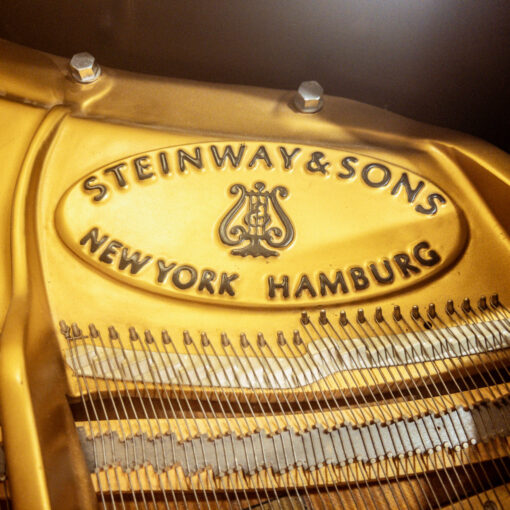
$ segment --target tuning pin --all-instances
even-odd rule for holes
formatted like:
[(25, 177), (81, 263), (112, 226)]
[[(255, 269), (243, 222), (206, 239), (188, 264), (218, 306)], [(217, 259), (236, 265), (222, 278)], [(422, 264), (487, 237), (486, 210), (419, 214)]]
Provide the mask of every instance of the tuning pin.
[(89, 329), (90, 335), (92, 338), (96, 338), (99, 337), (99, 333), (95, 325), (93, 324), (89, 324)]
[(319, 314), (319, 322), (322, 326), (323, 325), (327, 324), (328, 321), (327, 317), (326, 310), (322, 309)]
[(76, 323), (71, 324), (71, 328), (72, 334), (75, 339), (77, 338), (81, 338), (82, 336), (82, 332), (81, 330)]
[(117, 331), (114, 326), (110, 326), (108, 329), (109, 336), (111, 340), (117, 340), (119, 339), (119, 335)]
[(257, 343), (259, 347), (263, 347), (266, 345), (266, 341), (262, 333), (260, 331), (257, 335)]
[(132, 342), (139, 340), (139, 336), (135, 328), (134, 327), (130, 327), (129, 330), (129, 337)]
[(293, 335), (293, 341), (296, 346), (300, 345), (304, 342), (303, 341), (300, 334), (298, 330), (294, 330)]
[(491, 305), (496, 308), (497, 307), (500, 305), (499, 297), (497, 293), (496, 293), (492, 295), (490, 299), (491, 301)]
[(167, 331), (168, 330), (163, 330), (161, 334), (163, 343), (165, 344), (169, 344), (171, 343), (171, 339)]
[(145, 330), (144, 335), (146, 343), (149, 344), (154, 343), (154, 338), (150, 330)]
[(468, 312), (472, 311), (470, 300), (469, 298), (464, 298), (463, 302), (462, 303), (462, 308), (465, 313), (470, 313)]
[(208, 338), (206, 333), (204, 332), (202, 332), (200, 336), (201, 336), (201, 342), (203, 347), (206, 347), (210, 345), (210, 342)]
[(436, 318), (437, 314), (436, 311), (435, 304), (431, 303), (428, 306), (428, 314), (431, 319)]
[(395, 304), (393, 312), (393, 316), (394, 320), (398, 322), (398, 321), (402, 320), (402, 316), (400, 306), (396, 305)]
[(447, 301), (446, 307), (446, 311), (448, 315), (452, 315), (454, 312), (455, 311), (454, 306), (453, 299), (452, 301), (451, 299)]
[(186, 329), (183, 333), (183, 340), (186, 345), (189, 345), (193, 343), (192, 339), (188, 331)]
[(286, 345), (286, 340), (284, 336), (282, 331), (278, 331), (277, 334), (277, 341), (280, 346)]
[(306, 311), (302, 311), (304, 312), (301, 312), (301, 323), (304, 325), (306, 325), (310, 323), (310, 321), (308, 313)]
[(363, 308), (359, 308), (357, 312), (357, 319), (358, 323), (364, 323), (366, 320), (364, 313), (364, 312)]
[(376, 307), (375, 314), (375, 318), (376, 322), (380, 323), (384, 321), (384, 319), (381, 307)]
[(479, 300), (478, 305), (481, 310), (486, 310), (487, 308), (487, 301), (486, 296), (481, 296)]
[(345, 326), (348, 324), (348, 320), (347, 318), (346, 313), (343, 309), (340, 313), (339, 319), (339, 323), (343, 326)]
[(247, 348), (249, 346), (249, 342), (245, 333), (241, 333), (240, 338), (241, 347), (243, 348)]
[(70, 328), (64, 320), (61, 320), (59, 323), (61, 333), (66, 337), (66, 338), (70, 336)]
[(228, 338), (227, 334), (224, 332), (222, 332), (221, 335), (221, 342), (224, 347), (226, 347), (230, 345), (230, 341)]
[(413, 319), (418, 320), (420, 317), (420, 313), (419, 308), (417, 305), (413, 305), (411, 310), (411, 314)]

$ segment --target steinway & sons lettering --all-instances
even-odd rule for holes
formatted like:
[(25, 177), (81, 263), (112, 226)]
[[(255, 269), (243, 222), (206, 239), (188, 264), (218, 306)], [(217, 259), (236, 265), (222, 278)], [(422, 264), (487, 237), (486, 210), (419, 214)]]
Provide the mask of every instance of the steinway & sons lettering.
[(435, 215), (447, 200), (443, 194), (435, 192), (427, 192), (427, 185), (424, 180), (414, 179), (403, 169), (379, 162), (371, 161), (362, 164), (358, 156), (346, 155), (337, 160), (328, 160), (324, 152), (316, 151), (305, 155), (302, 147), (290, 147), (280, 146), (273, 156), (264, 144), (254, 146), (250, 151), (243, 143), (236, 145), (228, 144), (221, 148), (214, 144), (184, 149), (160, 151), (156, 154), (146, 154), (133, 157), (104, 169), (99, 176), (95, 174), (83, 180), (83, 190), (90, 195), (93, 202), (101, 202), (116, 190), (126, 190), (132, 183), (155, 182), (159, 179), (167, 177), (174, 172), (183, 173), (194, 171), (204, 171), (206, 164), (220, 170), (229, 165), (236, 169), (248, 168), (253, 169), (258, 167), (267, 169), (280, 168), (283, 172), (291, 170), (299, 164), (304, 172), (321, 176), (333, 175), (338, 182), (358, 179), (371, 190), (386, 189), (390, 195), (396, 195), (403, 189), (409, 203), (414, 205), (415, 212), (424, 215)]
[[(366, 299), (398, 291), (432, 278), (457, 260), (467, 238), (465, 222), (456, 205), (442, 189), (422, 175), (407, 167), (402, 155), (396, 153), (394, 162), (378, 158), (376, 154), (360, 154), (347, 150), (292, 144), (253, 141), (237, 142), (228, 141), (179, 146), (150, 151), (107, 164), (84, 176), (66, 191), (56, 211), (55, 224), (60, 237), (69, 249), (94, 270), (120, 282), (169, 298), (219, 305), (258, 308), (284, 308), (331, 305), (349, 302), (361, 296)], [(91, 273), (91, 279), (102, 276)]]

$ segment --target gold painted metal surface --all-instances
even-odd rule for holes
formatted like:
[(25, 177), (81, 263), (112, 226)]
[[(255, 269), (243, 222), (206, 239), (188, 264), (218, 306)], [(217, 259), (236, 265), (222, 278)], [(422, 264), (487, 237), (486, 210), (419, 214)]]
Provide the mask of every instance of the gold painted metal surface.
[(388, 293), (394, 293), (432, 277), (455, 261), (464, 247), (467, 235), (461, 212), (444, 191), (403, 169), (367, 156), (300, 145), (281, 145), (264, 142), (232, 142), (159, 150), (113, 163), (76, 183), (62, 198), (56, 210), (56, 230), (66, 245), (86, 262), (112, 277), (150, 292), (185, 300), (220, 305), (270, 309), (322, 306), (369, 299)]
[[(76, 430), (90, 401), (140, 398), (132, 413), (169, 393), (168, 404), (191, 399), (195, 408), (165, 422), (166, 431), (198, 414), (188, 435), (222, 436), (232, 425), (239, 436), (258, 432), (267, 409), (276, 409), (265, 431), (272, 434), (289, 425), (304, 433), (315, 423), (332, 430), (347, 419), (363, 425), (374, 420), (370, 405), (383, 423), (465, 405), (507, 398), (507, 379), (450, 390), (454, 382), (508, 370), (507, 345), (442, 357), (423, 362), (417, 358), (402, 366), (378, 367), (373, 354), (366, 366), (354, 366), (297, 386), (299, 395), (279, 376), (259, 387), (244, 386), (231, 375), (229, 385), (207, 370), (197, 375), (202, 384), (168, 384), (147, 360), (168, 346), (173, 355), (195, 361), (216, 351), (232, 360), (236, 351), (260, 359), (267, 355), (276, 371), (280, 359), (298, 359), (324, 339), (329, 320), (339, 331), (338, 345), (347, 345), (354, 338), (407, 337), (433, 331), (463, 331), (481, 322), (499, 320), (492, 332), (508, 326), (508, 314), (502, 306), (509, 302), (510, 156), (477, 139), (428, 126), (346, 99), (327, 97), (322, 111), (308, 117), (292, 110), (292, 92), (181, 82), (105, 69), (96, 83), (85, 85), (72, 82), (64, 60), (0, 41), (0, 154), (3, 165), (0, 192), (0, 257), (3, 274), (0, 280), (0, 413), (14, 508), (95, 508), (103, 471), (96, 477), (89, 473)], [(260, 473), (252, 488), (268, 490), (271, 483), (310, 487), (379, 479), (378, 463), (371, 472), (322, 469), (314, 476), (298, 469), (275, 477)], [(507, 437), (497, 441), (429, 462), (436, 469), (507, 457)], [(125, 363), (120, 376), (104, 376), (122, 349), (144, 358), (148, 368), (135, 377)], [(225, 493), (246, 483), (240, 474), (228, 479), (228, 490), (204, 471), (191, 482), (188, 492), (203, 484)], [(465, 304), (493, 294), (500, 295), (485, 308), (475, 311)], [(78, 362), (96, 367), (91, 375), (73, 361), (79, 346), (91, 348)], [(145, 472), (136, 487), (157, 486), (159, 474)], [(173, 472), (162, 485), (176, 492), (182, 476)], [(115, 425), (118, 434), (129, 432), (132, 416), (125, 416)], [(253, 405), (257, 411), (240, 425), (232, 422)], [(225, 401), (235, 409), (214, 422), (214, 409), (225, 412)], [(326, 417), (318, 412), (337, 400), (342, 403)], [(92, 420), (99, 431), (111, 406)], [(251, 508), (274, 508), (266, 499), (249, 503)], [(366, 332), (367, 323), (387, 327), (382, 333)], [(161, 426), (161, 410), (145, 422)], [(313, 494), (314, 508), (331, 507)], [(448, 299), (461, 309), (442, 312)], [(398, 305), (406, 320), (396, 319), (394, 305)], [(99, 340), (112, 343), (112, 351), (103, 350)], [(200, 401), (214, 403), (207, 412), (200, 408)], [(414, 472), (427, 472), (428, 466), (413, 466)], [(430, 312), (429, 303), (437, 304), (438, 316)], [(79, 325), (68, 331), (61, 320)], [(352, 320), (342, 333), (343, 316)], [(372, 319), (382, 312), (388, 323)], [(416, 488), (410, 480), (402, 494)], [(391, 400), (396, 387), (404, 393)], [(298, 412), (310, 400), (310, 410)], [(439, 390), (423, 390), (439, 383)]]

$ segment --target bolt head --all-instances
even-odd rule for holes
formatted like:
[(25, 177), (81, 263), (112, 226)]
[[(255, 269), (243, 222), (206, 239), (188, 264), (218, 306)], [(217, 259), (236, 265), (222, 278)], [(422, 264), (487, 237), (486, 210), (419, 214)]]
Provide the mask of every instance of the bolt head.
[(304, 81), (299, 87), (294, 102), (295, 106), (300, 113), (315, 113), (321, 110), (323, 106), (323, 87), (316, 81)]
[(70, 68), (73, 79), (79, 83), (87, 84), (95, 82), (101, 76), (101, 69), (96, 60), (92, 55), (86, 52), (82, 52), (74, 55), (70, 61)]

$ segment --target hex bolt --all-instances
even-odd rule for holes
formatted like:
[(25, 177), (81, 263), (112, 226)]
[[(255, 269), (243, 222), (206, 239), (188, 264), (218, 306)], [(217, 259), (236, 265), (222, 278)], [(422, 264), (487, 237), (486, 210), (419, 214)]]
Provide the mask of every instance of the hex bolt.
[(306, 81), (301, 83), (295, 96), (294, 101), (294, 105), (299, 112), (304, 113), (315, 113), (321, 110), (324, 104), (323, 95), (323, 87), (316, 81)]
[(88, 84), (95, 82), (101, 75), (101, 69), (94, 56), (86, 52), (74, 54), (69, 63), (72, 77), (77, 83)]

